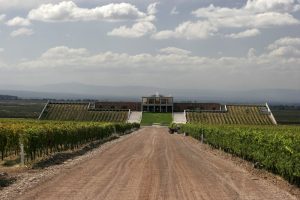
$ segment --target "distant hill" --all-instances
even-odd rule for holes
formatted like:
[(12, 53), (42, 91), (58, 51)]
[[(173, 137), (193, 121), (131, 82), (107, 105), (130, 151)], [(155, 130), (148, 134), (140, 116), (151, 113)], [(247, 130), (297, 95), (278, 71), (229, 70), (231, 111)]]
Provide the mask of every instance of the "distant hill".
[(266, 89), (246, 90), (240, 91), (228, 90), (189, 89), (159, 88), (160, 87), (137, 86), (104, 86), (90, 85), (78, 83), (60, 83), (62, 84), (41, 85), (32, 87), (14, 86), (0, 87), (0, 94), (7, 94), (21, 97), (22, 98), (44, 98), (67, 99), (88, 99), (111, 100), (126, 100), (139, 101), (141, 96), (150, 95), (158, 92), (164, 95), (173, 95), (176, 101), (193, 101), (208, 102), (231, 103), (261, 103), (268, 102), (271, 104), (300, 104), (299, 100), (300, 98), (300, 90), (280, 89)]
[(0, 100), (16, 100), (19, 98), (17, 96), (5, 95), (1, 95), (0, 93)]

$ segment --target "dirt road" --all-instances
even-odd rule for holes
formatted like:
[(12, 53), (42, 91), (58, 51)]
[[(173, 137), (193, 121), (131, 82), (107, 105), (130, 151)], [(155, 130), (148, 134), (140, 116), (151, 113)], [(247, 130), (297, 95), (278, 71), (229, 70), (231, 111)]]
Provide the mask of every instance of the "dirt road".
[(278, 199), (282, 200), (297, 199), (293, 196), (264, 180), (255, 178), (245, 170), (237, 166), (230, 161), (213, 154), (213, 153), (203, 150), (200, 144), (187, 137), (179, 135), (169, 135), (166, 128), (150, 127), (139, 130), (139, 133), (133, 135), (118, 143), (112, 145), (104, 151), (96, 155), (85, 162), (67, 170), (54, 178), (43, 183), (37, 187), (23, 195), (20, 199), (81, 199), (97, 199), (102, 200), (106, 199), (115, 200), (119, 199), (126, 200), (131, 200), (138, 199), (145, 200), (149, 199), (153, 200), (162, 199), (194, 199), (198, 200), (205, 199), (221, 200), (226, 199), (255, 199), (273, 200)]

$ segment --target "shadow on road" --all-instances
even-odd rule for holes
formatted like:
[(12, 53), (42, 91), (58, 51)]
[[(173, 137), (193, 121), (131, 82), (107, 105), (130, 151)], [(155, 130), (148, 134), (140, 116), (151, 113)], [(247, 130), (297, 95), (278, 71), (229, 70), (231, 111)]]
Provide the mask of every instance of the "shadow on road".
[(84, 154), (93, 149), (98, 147), (104, 143), (116, 139), (120, 138), (119, 137), (118, 135), (114, 135), (110, 137), (96, 142), (93, 142), (87, 145), (80, 149), (73, 151), (55, 153), (55, 154), (44, 159), (38, 162), (33, 164), (32, 168), (35, 169), (41, 169), (46, 168), (53, 165), (59, 165), (63, 163), (67, 160), (72, 159), (76, 157), (84, 155)]

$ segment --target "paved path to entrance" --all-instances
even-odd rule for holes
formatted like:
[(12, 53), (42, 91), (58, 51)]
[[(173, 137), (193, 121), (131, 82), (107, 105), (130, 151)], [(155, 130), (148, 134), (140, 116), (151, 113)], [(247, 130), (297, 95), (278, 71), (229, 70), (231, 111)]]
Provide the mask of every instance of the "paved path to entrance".
[(53, 199), (57, 200), (62, 199), (88, 199), (131, 200), (138, 199), (142, 200), (175, 199), (183, 200), (188, 199), (192, 199), (199, 200), (203, 199), (222, 200), (244, 199), (283, 200), (296, 199), (284, 191), (264, 180), (255, 178), (250, 174), (230, 161), (219, 157), (211, 152), (206, 150), (197, 142), (190, 138), (179, 135), (172, 135), (168, 133), (166, 128), (154, 127), (147, 127), (118, 143), (113, 144), (104, 151), (100, 152), (83, 163), (77, 165), (70, 169), (67, 169), (57, 176), (41, 184), (24, 195), (19, 199)]

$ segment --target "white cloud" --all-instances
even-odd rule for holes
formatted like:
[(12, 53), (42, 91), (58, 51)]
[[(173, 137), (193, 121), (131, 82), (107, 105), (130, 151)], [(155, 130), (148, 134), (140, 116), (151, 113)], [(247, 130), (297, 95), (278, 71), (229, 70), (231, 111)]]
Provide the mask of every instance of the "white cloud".
[[(170, 87), (199, 88), (200, 84), (210, 88), (219, 89), (226, 88), (239, 89), (247, 87), (252, 88), (272, 87), (298, 88), (300, 77), (300, 56), (298, 55), (299, 47), (295, 47), (296, 51), (288, 56), (280, 49), (277, 54), (272, 50), (270, 51), (266, 48), (264, 53), (257, 54), (254, 49), (250, 49), (247, 55), (239, 57), (227, 57), (223, 55), (219, 55), (215, 57), (208, 57), (192, 55), (187, 51), (173, 47), (167, 47), (162, 49), (155, 54), (143, 53), (138, 54), (116, 53), (110, 51), (94, 53), (90, 52), (86, 49), (76, 49), (64, 46), (61, 46), (50, 49), (37, 58), (32, 60), (23, 61), (16, 63), (13, 67), (3, 68), (0, 74), (1, 78), (5, 78), (5, 69), (9, 70), (20, 76), (24, 77), (27, 73), (26, 80), (39, 80), (39, 82), (50, 82), (63, 80), (72, 81), (82, 81), (89, 84), (93, 79), (96, 84), (136, 84), (151, 85), (155, 84), (159, 86)], [(283, 77), (289, 77), (289, 78), (282, 82)], [(39, 79), (33, 74), (39, 74)], [(30, 79), (30, 77), (35, 77), (35, 79)], [(40, 77), (42, 73), (43, 78)], [(185, 83), (183, 87), (182, 82)]]
[[(13, 9), (17, 10), (24, 9), (28, 9), (33, 8), (42, 4), (49, 3), (58, 3), (64, 0), (0, 0), (0, 10), (13, 10)], [(87, 0), (65, 0), (67, 1), (80, 2), (84, 2)]]
[(31, 29), (25, 28), (22, 28), (18, 29), (14, 31), (11, 32), (10, 36), (13, 37), (25, 36), (29, 36), (34, 34), (34, 31)]
[[(42, 4), (39, 8), (31, 10), (28, 15), (28, 19), (32, 20), (48, 22), (74, 21), (80, 21), (103, 20), (126, 20), (130, 19), (134, 20), (144, 18), (148, 16), (144, 13), (139, 11), (137, 7), (131, 4), (127, 3), (113, 3), (99, 7), (96, 7), (91, 9), (78, 7), (74, 2), (70, 1), (64, 1), (57, 4)], [(153, 12), (153, 10), (150, 11)]]
[(252, 37), (256, 36), (260, 34), (260, 31), (257, 29), (250, 29), (237, 33), (233, 33), (225, 36), (235, 39), (242, 38)]
[(86, 49), (74, 49), (64, 46), (59, 47), (55, 47), (50, 49), (44, 53), (38, 59), (30, 61), (23, 62), (18, 65), (24, 69), (29, 68), (67, 68), (71, 67), (72, 69), (76, 68), (80, 68), (88, 70), (92, 68), (96, 69), (108, 69), (113, 68), (118, 69), (126, 67), (126, 70), (134, 69), (138, 70), (139, 69), (143, 70), (147, 68), (151, 68), (157, 66), (159, 70), (163, 70), (164, 66), (170, 69), (170, 67), (175, 70), (181, 70), (182, 67), (194, 68), (195, 67), (197, 68), (210, 60), (209, 58), (193, 56), (191, 56), (186, 53), (174, 53), (175, 50), (173, 48), (173, 53), (164, 53), (155, 55), (149, 54), (141, 54), (131, 55), (124, 53), (102, 52), (103, 53), (93, 54), (89, 53)]
[(59, 46), (50, 49), (43, 54), (42, 54), (41, 58), (46, 59), (66, 59), (70, 59), (78, 57), (83, 57), (88, 56), (89, 53), (87, 49), (83, 48), (75, 49), (69, 48), (65, 46)]
[(273, 50), (280, 47), (285, 46), (299, 46), (300, 48), (300, 38), (292, 37), (283, 37), (285, 38), (281, 38), (277, 40), (273, 43), (268, 46), (269, 51), (270, 50)]
[(0, 22), (4, 21), (6, 17), (6, 15), (4, 14), (0, 14)]
[(254, 20), (247, 23), (246, 24), (250, 27), (262, 27), (279, 26), (294, 25), (299, 24), (299, 20), (295, 18), (291, 15), (287, 13), (282, 13), (270, 12), (266, 12), (268, 13), (264, 13), (258, 14), (251, 18), (248, 19), (250, 20)]
[(209, 21), (216, 26), (221, 27), (225, 27), (234, 28), (238, 27), (253, 28), (263, 28), (273, 26), (279, 26), (299, 24), (299, 20), (298, 20), (288, 13), (272, 12), (273, 11), (258, 13), (254, 12), (250, 10), (247, 10), (243, 8), (239, 9), (235, 8), (228, 8), (216, 7), (213, 5), (208, 6), (210, 7), (200, 8), (192, 12), (193, 15), (200, 18), (204, 18)]
[(178, 38), (182, 38), (190, 40), (191, 39), (205, 39), (209, 37), (214, 35), (217, 31), (218, 29), (214, 25), (207, 21), (198, 21), (196, 22), (188, 21), (181, 24), (173, 30), (166, 30), (155, 33), (152, 37), (152, 38), (160, 40), (161, 39)]
[(270, 52), (269, 51), (269, 56), (276, 57), (300, 57), (300, 38), (290, 37), (285, 37), (277, 40), (268, 46), (267, 48)]
[(248, 54), (247, 55), (249, 59), (252, 59), (256, 57), (256, 50), (254, 48), (250, 48), (248, 51)]
[(272, 11), (285, 12), (289, 12), (297, 10), (297, 8), (299, 4), (300, 3), (295, 0), (248, 0), (245, 6), (245, 9), (251, 10), (255, 12), (263, 12)]
[(269, 56), (274, 57), (300, 57), (300, 49), (296, 47), (292, 46), (283, 46), (279, 47), (273, 50), (269, 53)]
[(173, 30), (162, 30), (154, 35), (153, 38), (158, 39), (178, 38), (193, 39), (205, 39), (215, 34), (220, 30), (226, 28), (236, 29), (237, 28), (241, 28), (248, 29), (240, 33), (228, 35), (229, 37), (236, 38), (257, 36), (260, 32), (258, 29), (300, 24), (300, 21), (288, 12), (294, 11), (299, 4), (294, 0), (248, 0), (244, 6), (240, 8), (217, 7), (212, 4), (207, 7), (203, 7), (191, 12), (195, 16), (201, 20), (195, 22), (191, 21), (187, 21), (182, 23)]
[(30, 20), (20, 17), (16, 17), (6, 22), (7, 25), (10, 26), (27, 26), (31, 25), (31, 24)]
[(160, 53), (165, 54), (174, 54), (183, 55), (187, 55), (191, 54), (191, 51), (186, 50), (184, 49), (173, 47), (165, 47), (167, 48), (163, 48), (159, 50)]
[(151, 4), (147, 7), (147, 11), (148, 15), (154, 15), (158, 12), (157, 7), (157, 5), (160, 3), (156, 2)]
[(260, 55), (256, 55), (255, 49), (251, 48), (246, 56), (242, 57), (210, 57), (192, 56), (190, 51), (174, 47), (168, 47), (160, 49), (158, 54), (141, 54), (131, 55), (124, 53), (103, 52), (95, 54), (93, 54), (84, 48), (75, 49), (64, 46), (58, 46), (48, 50), (35, 60), (23, 62), (18, 65), (24, 68), (54, 68), (52, 67), (65, 68), (72, 67), (86, 69), (92, 68), (101, 70), (103, 68), (122, 68), (126, 67), (126, 70), (135, 69), (141, 69), (157, 67), (161, 70), (173, 70), (178, 71), (185, 70), (195, 70), (210, 69), (214, 68), (214, 70), (222, 69), (231, 70), (249, 70), (248, 66), (252, 66), (255, 70), (262, 69), (273, 70), (280, 69), (283, 63), (287, 69), (289, 67), (293, 70), (299, 70), (300, 58), (299, 59), (300, 46), (291, 48), (282, 48), (282, 46), (272, 50), (264, 52)]
[(0, 48), (0, 53), (4, 52), (4, 48)]
[(114, 29), (110, 32), (106, 34), (110, 36), (115, 36), (127, 38), (138, 38), (154, 32), (156, 31), (156, 27), (150, 22), (146, 21), (142, 21), (136, 23), (131, 27), (122, 26)]
[(174, 7), (173, 7), (170, 13), (171, 15), (175, 15), (179, 14), (179, 13), (176, 6)]
[(211, 4), (207, 7), (203, 7), (191, 12), (193, 15), (200, 18), (217, 19), (227, 18), (232, 17), (241, 17), (247, 15), (251, 14), (250, 13), (249, 11), (245, 11), (241, 9), (235, 8), (217, 7), (216, 7), (212, 4)]

